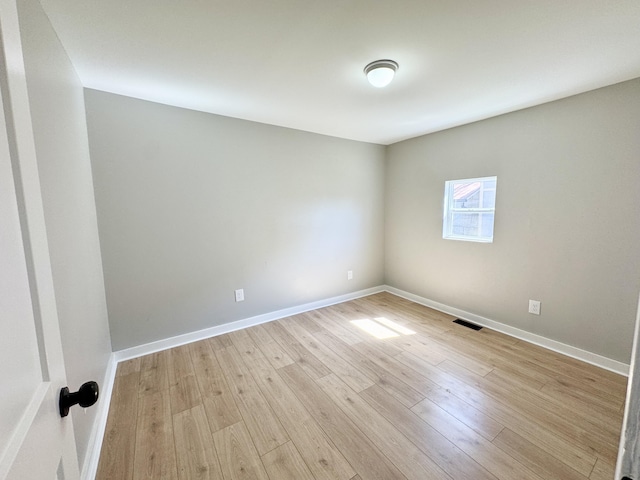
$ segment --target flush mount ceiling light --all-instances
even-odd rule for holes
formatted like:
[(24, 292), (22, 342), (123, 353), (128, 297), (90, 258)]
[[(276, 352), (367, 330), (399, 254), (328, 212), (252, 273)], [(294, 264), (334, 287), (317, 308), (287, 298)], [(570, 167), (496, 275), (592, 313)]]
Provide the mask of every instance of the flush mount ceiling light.
[(370, 84), (377, 88), (381, 88), (386, 86), (393, 80), (395, 73), (398, 68), (398, 63), (392, 60), (378, 60), (373, 62), (372, 62), (365, 67), (364, 71)]

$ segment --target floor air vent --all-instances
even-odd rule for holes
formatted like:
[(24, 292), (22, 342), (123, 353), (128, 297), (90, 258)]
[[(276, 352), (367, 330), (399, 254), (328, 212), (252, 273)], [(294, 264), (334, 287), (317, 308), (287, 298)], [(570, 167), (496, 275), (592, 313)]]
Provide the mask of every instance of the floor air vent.
[(484, 327), (459, 319), (457, 319), (453, 321), (455, 323), (466, 327), (477, 331), (482, 329)]

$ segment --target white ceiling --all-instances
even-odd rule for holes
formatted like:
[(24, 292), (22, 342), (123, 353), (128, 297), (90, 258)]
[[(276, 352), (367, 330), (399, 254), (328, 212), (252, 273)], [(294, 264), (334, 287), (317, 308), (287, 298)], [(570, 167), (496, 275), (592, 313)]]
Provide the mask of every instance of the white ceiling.
[[(41, 0), (85, 87), (202, 111), (351, 139), (386, 144), (531, 106), (640, 76), (640, 0), (323, 0)], [(384, 90), (369, 86), (362, 69), (372, 60), (391, 58), (400, 64), (395, 81)]]

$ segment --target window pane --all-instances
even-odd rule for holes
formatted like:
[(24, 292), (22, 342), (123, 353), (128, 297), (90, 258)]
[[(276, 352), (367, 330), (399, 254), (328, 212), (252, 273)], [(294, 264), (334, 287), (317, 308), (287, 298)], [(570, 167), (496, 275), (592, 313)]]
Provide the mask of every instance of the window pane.
[(495, 190), (496, 188), (497, 181), (496, 177), (492, 177), (494, 178), (487, 179), (482, 181), (483, 185), (483, 188), (486, 190), (490, 189)]
[(453, 213), (452, 218), (452, 235), (471, 236), (478, 236), (480, 221), (480, 213)]
[(475, 237), (490, 238), (493, 236), (494, 220), (494, 213), (453, 213), (452, 218), (452, 235), (459, 236), (468, 236)]
[(481, 182), (472, 182), (468, 183), (462, 182), (455, 182), (453, 190), (454, 208), (477, 208), (480, 204), (480, 192), (482, 184)]
[(482, 213), (480, 220), (481, 223), (480, 234), (479, 236), (485, 238), (492, 238), (493, 234), (494, 226), (494, 213)]
[(483, 194), (482, 204), (482, 208), (494, 208), (495, 206), (495, 200), (496, 194), (495, 190), (491, 190), (487, 191), (484, 191)]

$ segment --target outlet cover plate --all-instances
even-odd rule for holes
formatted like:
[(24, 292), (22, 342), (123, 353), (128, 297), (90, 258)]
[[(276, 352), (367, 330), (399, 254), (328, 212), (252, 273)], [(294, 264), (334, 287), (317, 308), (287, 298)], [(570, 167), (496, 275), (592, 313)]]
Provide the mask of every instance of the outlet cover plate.
[(242, 289), (238, 289), (236, 290), (235, 291), (235, 301), (238, 302), (244, 301), (244, 290)]
[(534, 300), (529, 300), (529, 310), (528, 310), (530, 314), (539, 315), (540, 315), (541, 303), (540, 301)]

